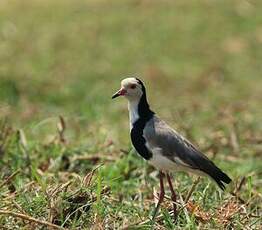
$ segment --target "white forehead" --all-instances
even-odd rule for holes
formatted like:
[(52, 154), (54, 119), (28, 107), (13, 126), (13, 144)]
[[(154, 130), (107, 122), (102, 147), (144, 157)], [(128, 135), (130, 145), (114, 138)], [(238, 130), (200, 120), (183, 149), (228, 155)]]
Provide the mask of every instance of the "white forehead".
[(121, 86), (125, 87), (131, 84), (138, 84), (138, 80), (135, 78), (131, 78), (133, 77), (129, 78), (126, 78), (121, 81)]

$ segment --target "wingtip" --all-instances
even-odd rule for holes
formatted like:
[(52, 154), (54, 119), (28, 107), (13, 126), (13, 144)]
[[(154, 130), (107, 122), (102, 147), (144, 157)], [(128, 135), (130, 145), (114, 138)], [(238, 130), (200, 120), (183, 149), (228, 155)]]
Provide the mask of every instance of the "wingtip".
[(224, 184), (220, 181), (218, 181), (220, 182), (216, 181), (218, 185), (222, 191), (225, 191), (226, 188)]
[(221, 190), (225, 191), (226, 187), (225, 188), (225, 184), (228, 184), (232, 181), (231, 178), (229, 178), (225, 173), (224, 176), (218, 179), (217, 177), (215, 180), (216, 182), (221, 189)]

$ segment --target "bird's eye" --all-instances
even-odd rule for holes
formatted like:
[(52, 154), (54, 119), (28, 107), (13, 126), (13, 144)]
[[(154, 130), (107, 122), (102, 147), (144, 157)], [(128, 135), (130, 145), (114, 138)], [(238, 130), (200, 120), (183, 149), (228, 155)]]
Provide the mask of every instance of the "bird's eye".
[(132, 89), (135, 89), (137, 87), (135, 86), (137, 85), (134, 84), (130, 85), (131, 90)]

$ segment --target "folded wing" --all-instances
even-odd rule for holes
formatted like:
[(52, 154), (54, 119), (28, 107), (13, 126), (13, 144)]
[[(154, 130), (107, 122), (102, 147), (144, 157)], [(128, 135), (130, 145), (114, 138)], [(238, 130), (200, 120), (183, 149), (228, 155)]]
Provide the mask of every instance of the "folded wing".
[(161, 149), (162, 154), (168, 158), (176, 163), (189, 168), (193, 170), (199, 170), (207, 174), (214, 179), (221, 189), (224, 191), (225, 187), (223, 183), (229, 184), (232, 180), (210, 160), (202, 153), (195, 148), (193, 144), (192, 144), (182, 136), (174, 130), (168, 126), (165, 122), (158, 118), (159, 117), (154, 116), (148, 123), (144, 131), (144, 136), (146, 140), (151, 146), (156, 147)]

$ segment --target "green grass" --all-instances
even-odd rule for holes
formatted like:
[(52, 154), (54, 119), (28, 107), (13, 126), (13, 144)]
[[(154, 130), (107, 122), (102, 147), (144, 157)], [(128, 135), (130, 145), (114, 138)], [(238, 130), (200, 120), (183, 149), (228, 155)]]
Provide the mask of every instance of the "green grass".
[[(261, 217), (262, 173), (261, 143), (262, 117), (261, 100), (262, 73), (261, 64), (262, 57), (261, 2), (257, 1), (130, 1), (40, 1), (0, 1), (0, 200), (0, 209), (20, 213), (70, 229), (120, 229), (127, 226), (131, 229), (151, 229), (152, 225), (149, 220), (154, 208), (153, 190), (159, 188), (157, 173), (133, 151), (130, 143), (128, 116), (125, 99), (111, 101), (111, 94), (120, 87), (120, 80), (126, 76), (137, 74), (146, 82), (150, 104), (155, 112), (195, 143), (225, 171), (232, 177), (233, 182), (223, 194), (211, 180), (202, 179), (191, 197), (188, 206), (181, 211), (175, 225), (169, 212), (173, 207), (167, 199), (160, 210), (162, 217), (153, 224), (155, 229), (259, 229), (262, 223)], [(179, 195), (180, 208), (195, 178), (183, 173), (175, 173), (174, 184)], [(21, 219), (0, 214), (0, 229), (33, 229), (38, 225)], [(7, 179), (15, 170), (19, 170), (14, 177)], [(59, 115), (64, 119), (65, 129), (60, 121)], [(233, 196), (231, 192), (236, 192), (239, 199)], [(237, 190), (243, 177), (242, 186)]]

